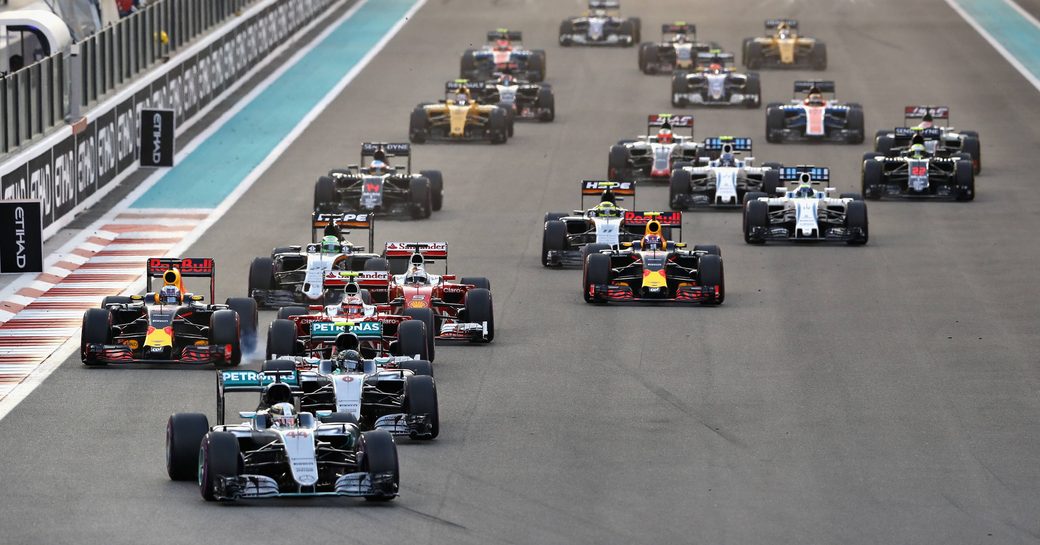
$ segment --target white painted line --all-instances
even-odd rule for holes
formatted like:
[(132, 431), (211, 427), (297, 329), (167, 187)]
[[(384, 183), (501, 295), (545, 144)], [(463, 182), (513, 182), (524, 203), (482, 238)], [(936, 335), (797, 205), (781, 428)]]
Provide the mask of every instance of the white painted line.
[(32, 302), (34, 298), (16, 294), (13, 294), (6, 299), (5, 302), (21, 305), (27, 305)]
[[(971, 26), (1002, 56), (1024, 77), (1040, 92), (1040, 80), (1001, 44), (965, 10), (957, 4), (956, 0), (946, 0), (946, 3), (966, 21)], [(1004, 0), (1022, 12), (1022, 8), (1018, 6), (1009, 0)], [(1034, 24), (1040, 25), (1034, 18), (1030, 17)]]
[(41, 329), (0, 329), (0, 337), (64, 337), (72, 335), (77, 331), (77, 328), (43, 328)]
[(1036, 27), (1040, 30), (1040, 22), (1034, 16), (1024, 9), (1018, 4), (1012, 0), (1005, 0), (1005, 3), (1010, 7), (1016, 11), (1025, 19), (1032, 23)]
[[(159, 242), (155, 243), (119, 243), (117, 238), (117, 241), (112, 243), (105, 248), (105, 251), (130, 251), (139, 250), (168, 249), (172, 244)], [(146, 258), (149, 257), (145, 254), (141, 254)]]
[(84, 315), (82, 310), (75, 310), (23, 309), (18, 314), (18, 319), (37, 320), (62, 319), (80, 318)]
[(55, 284), (50, 282), (40, 281), (33, 281), (28, 287), (35, 290), (46, 291), (53, 287)]
[(144, 271), (145, 260), (134, 256), (93, 256), (88, 260), (88, 264), (116, 264), (137, 265), (139, 270)]

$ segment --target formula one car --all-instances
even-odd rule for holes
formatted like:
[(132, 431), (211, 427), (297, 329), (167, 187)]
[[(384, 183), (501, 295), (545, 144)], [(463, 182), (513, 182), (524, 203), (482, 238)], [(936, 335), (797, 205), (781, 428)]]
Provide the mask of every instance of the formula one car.
[(737, 138), (724, 136), (705, 140), (705, 149), (709, 151), (719, 150), (722, 154), (716, 159), (709, 160), (706, 165), (697, 164), (672, 170), (670, 182), (669, 200), (672, 210), (680, 210), (699, 206), (724, 207), (736, 207), (741, 205), (745, 195), (752, 191), (774, 195), (780, 182), (778, 165), (753, 166), (753, 157), (740, 158), (738, 154), (752, 152), (752, 142), (750, 138)]
[[(337, 348), (359, 350), (368, 357), (388, 355), (416, 355), (431, 362), (434, 358), (433, 320), (432, 313), (427, 309), (407, 309), (398, 313), (387, 305), (374, 305), (372, 295), (366, 287), (384, 288), (390, 275), (385, 271), (333, 271), (326, 274), (323, 285), (326, 290), (341, 288), (342, 300), (334, 304), (284, 307), (278, 311), (278, 318), (270, 324), (267, 339), (267, 359), (283, 356), (331, 357)], [(351, 334), (357, 345), (341, 346), (343, 334)]]
[[(674, 166), (681, 163), (696, 162), (702, 148), (701, 144), (693, 140), (694, 124), (694, 117), (689, 115), (657, 114), (648, 116), (647, 134), (639, 136), (637, 140), (622, 140), (610, 147), (608, 162), (608, 180), (618, 182), (645, 180), (668, 180)], [(672, 130), (681, 128), (690, 128), (690, 136), (677, 135)]]
[(635, 212), (625, 220), (629, 226), (645, 224), (645, 234), (638, 243), (623, 243), (621, 247), (588, 254), (584, 265), (583, 276), (584, 299), (589, 303), (623, 302), (686, 303), (716, 305), (724, 302), (725, 290), (721, 253), (718, 246), (697, 246), (687, 251), (685, 243), (666, 240), (663, 229), (666, 225), (681, 232), (681, 212)]
[(699, 66), (698, 53), (705, 53), (720, 48), (716, 42), (697, 42), (696, 37), (696, 26), (682, 21), (662, 25), (662, 37), (660, 42), (645, 42), (640, 44), (638, 60), (640, 70), (646, 74), (670, 73), (680, 70), (694, 70)]
[(616, 205), (625, 196), (631, 196), (635, 205), (635, 182), (610, 182), (584, 179), (581, 183), (582, 207), (587, 196), (599, 196), (600, 202), (597, 206), (584, 210), (575, 210), (570, 213), (550, 212), (545, 214), (544, 223), (541, 262), (545, 267), (581, 266), (588, 254), (612, 247), (624, 242), (638, 241), (644, 231), (645, 225), (629, 226), (626, 222), (629, 211)]
[(494, 79), (486, 80), (483, 89), (479, 90), (478, 102), (485, 104), (495, 104), (507, 110), (511, 119), (527, 119), (547, 122), (555, 119), (555, 100), (551, 85), (544, 83), (533, 83), (521, 80), (507, 74), (499, 74)]
[(865, 157), (862, 175), (862, 189), (864, 196), (871, 199), (894, 198), (931, 198), (970, 201), (975, 198), (975, 181), (971, 156), (963, 152), (945, 157), (929, 154), (922, 135), (915, 135), (909, 149), (896, 157), (887, 157), (879, 154)]
[[(390, 501), (399, 494), (399, 473), (397, 450), (392, 434), (383, 429), (361, 432), (353, 415), (321, 411), (316, 414), (295, 410), (292, 387), (287, 383), (295, 378), (287, 374), (282, 383), (280, 373), (248, 371), (217, 372), (217, 426), (210, 427), (205, 413), (176, 413), (169, 418), (166, 431), (166, 465), (170, 480), (197, 480), (203, 499), (212, 501), (289, 496), (357, 496), (372, 501)], [(237, 413), (246, 421), (239, 424), (225, 424), (225, 397), (234, 392), (261, 392), (261, 400), (256, 410)]]
[(769, 34), (763, 37), (745, 38), (743, 42), (743, 65), (749, 69), (770, 68), (810, 68), (814, 70), (825, 70), (827, 65), (826, 44), (816, 39), (798, 35), (798, 21), (794, 19), (770, 19), (765, 21), (765, 29)]
[(714, 51), (697, 55), (704, 68), (693, 72), (678, 72), (672, 76), (672, 94), (671, 99), (673, 106), (682, 107), (689, 105), (737, 106), (749, 108), (759, 108), (761, 104), (761, 83), (758, 74), (753, 72), (744, 74), (734, 72), (732, 68), (733, 54)]
[[(767, 106), (766, 117), (766, 137), (768, 142), (779, 143), (790, 141), (811, 141), (856, 144), (862, 143), (864, 139), (864, 119), (862, 106), (856, 103), (843, 103), (834, 98), (835, 86), (833, 81), (795, 81), (794, 86), (795, 98), (788, 104), (772, 103)], [(800, 101), (797, 97), (797, 93), (806, 93), (806, 97)], [(830, 94), (830, 98), (825, 98), (824, 94)]]
[(599, 46), (620, 46), (629, 47), (640, 41), (641, 31), (641, 21), (637, 18), (622, 19), (619, 15), (620, 2), (616, 0), (588, 0), (588, 11), (584, 16), (568, 18), (561, 23), (559, 31), (559, 41), (562, 46), (580, 45)]
[[(904, 108), (904, 127), (896, 127), (894, 131), (880, 130), (875, 135), (875, 151), (886, 156), (897, 156), (908, 149), (915, 134), (920, 134), (929, 153), (941, 157), (951, 157), (964, 152), (971, 158), (975, 176), (981, 172), (981, 150), (978, 132), (971, 130), (957, 130), (949, 124), (949, 108), (945, 106), (923, 105), (911, 105)], [(921, 120), (916, 126), (910, 126), (911, 120)], [(946, 125), (937, 125), (938, 121), (946, 122)]]
[(485, 84), (481, 82), (470, 82), (463, 79), (445, 83), (446, 97), (442, 102), (420, 104), (411, 113), (409, 129), (409, 140), (413, 143), (424, 143), (429, 139), (453, 141), (489, 141), (493, 144), (505, 143), (513, 132), (512, 119), (505, 108), (492, 104), (484, 104), (473, 99), (474, 92), (478, 93), (484, 90)]
[(439, 419), (436, 387), (431, 363), (405, 356), (364, 359), (357, 351), (344, 350), (335, 354), (332, 359), (323, 359), (299, 357), (266, 361), (261, 369), (265, 372), (281, 372), (290, 374), (287, 382), (293, 386), (293, 393), (299, 398), (300, 410), (317, 414), (326, 412), (353, 417), (362, 430), (382, 429), (394, 435), (423, 440), (435, 439), (439, 433)]
[(829, 168), (801, 165), (796, 167), (781, 167), (781, 181), (798, 183), (780, 196), (763, 193), (748, 193), (744, 206), (744, 238), (748, 244), (762, 244), (768, 241), (822, 241), (845, 242), (850, 245), (862, 245), (867, 243), (869, 234), (866, 205), (858, 193), (843, 193), (838, 199), (828, 195), (834, 188), (816, 189), (812, 186), (830, 182)]
[[(349, 165), (344, 169), (335, 169), (318, 179), (314, 188), (314, 211), (320, 213), (348, 213), (381, 214), (397, 216), (406, 215), (416, 219), (428, 218), (433, 211), (441, 209), (443, 202), (443, 176), (439, 170), (424, 170), (417, 173), (412, 173), (410, 144), (404, 143), (368, 142), (361, 145), (361, 163)], [(389, 165), (389, 158), (407, 157), (405, 165)]]
[[(392, 311), (402, 314), (427, 312), (424, 319), (429, 331), (435, 331), (437, 341), (466, 341), (478, 343), (490, 343), (494, 338), (494, 313), (489, 279), (482, 277), (459, 277), (447, 273), (447, 242), (386, 242), (383, 263), (369, 262), (368, 268), (393, 272), (381, 285), (369, 288), (374, 301), (386, 303)], [(425, 263), (439, 260), (445, 261), (445, 275), (429, 274)]]
[(495, 73), (510, 75), (533, 82), (540, 82), (545, 79), (546, 55), (545, 50), (532, 50), (524, 48), (520, 43), (522, 39), (522, 32), (505, 29), (496, 29), (487, 33), (487, 45), (480, 49), (469, 49), (462, 55), (460, 77), (469, 80), (484, 80), (491, 79)]
[[(150, 258), (146, 263), (146, 295), (104, 297), (100, 308), (87, 309), (83, 317), (81, 339), (81, 360), (88, 366), (123, 363), (181, 363), (227, 365), (234, 366), (240, 363), (243, 351), (251, 351), (256, 343), (258, 316), (256, 302), (248, 298), (228, 298), (225, 304), (206, 304), (204, 296), (185, 292), (184, 277), (205, 277), (210, 279), (209, 301), (215, 298), (214, 260), (210, 258)], [(152, 291), (152, 278), (162, 278), (163, 284), (157, 291)]]
[[(373, 214), (324, 214), (314, 213), (312, 219), (312, 233), (318, 229), (324, 229), (325, 235), (321, 241), (303, 245), (278, 247), (272, 250), (270, 257), (255, 257), (250, 265), (248, 285), (248, 294), (262, 308), (279, 308), (290, 305), (324, 304), (333, 295), (338, 300), (342, 294), (329, 294), (323, 288), (323, 278), (329, 271), (361, 271), (370, 258), (379, 258), (379, 254), (365, 252), (366, 248), (372, 248), (373, 240)], [(368, 230), (368, 246), (358, 246), (343, 238), (344, 228)]]

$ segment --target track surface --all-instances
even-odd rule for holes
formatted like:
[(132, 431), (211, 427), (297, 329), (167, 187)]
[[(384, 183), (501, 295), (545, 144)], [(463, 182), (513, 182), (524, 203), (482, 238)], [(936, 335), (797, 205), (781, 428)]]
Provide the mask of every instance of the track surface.
[[(508, 145), (427, 145), (414, 154), (419, 168), (443, 168), (448, 189), (444, 209), (428, 222), (379, 222), (376, 240), (441, 239), (451, 242), (452, 271), (492, 278), (499, 331), (494, 345), (438, 349), (442, 434), (433, 444), (401, 443), (403, 496), (387, 507), (337, 499), (206, 505), (191, 484), (168, 482), (163, 469), (164, 423), (171, 411), (213, 411), (213, 373), (204, 369), (85, 369), (70, 359), (0, 424), (0, 525), (3, 543), (531, 543), (1034, 543), (1040, 539), (1040, 415), (1035, 272), (1040, 259), (1038, 201), (1031, 150), (1040, 139), (1040, 95), (940, 0), (768, 1), (748, 3), (738, 19), (713, 4), (666, 0), (627, 4), (627, 13), (641, 16), (647, 39), (661, 23), (679, 18), (696, 21), (703, 37), (735, 50), (769, 16), (797, 16), (806, 32), (828, 42), (832, 77), (842, 97), (864, 103), (869, 132), (896, 124), (906, 102), (949, 103), (956, 124), (981, 131), (985, 166), (975, 203), (870, 203), (871, 241), (867, 247), (745, 246), (737, 212), (688, 214), (685, 240), (723, 245), (729, 297), (722, 308), (602, 308), (581, 302), (578, 271), (543, 271), (538, 262), (542, 212), (577, 206), (576, 179), (604, 176), (609, 143), (642, 132), (645, 114), (668, 111), (667, 79), (638, 74), (634, 49), (562, 49), (554, 45), (559, 19), (582, 10), (578, 1), (431, 0), (331, 107), (190, 253), (218, 256), (220, 297), (243, 294), (248, 261), (279, 244), (305, 241), (313, 178), (329, 168), (355, 161), (361, 139), (402, 139), (411, 106), (440, 95), (443, 81), (455, 76), (461, 51), (496, 25), (522, 29), (530, 46), (546, 46), (559, 111), (555, 124), (521, 125)], [(697, 111), (698, 137), (722, 133), (753, 136), (759, 159), (831, 165), (839, 191), (857, 190), (861, 147), (765, 145), (763, 111)], [(764, 72), (766, 99), (785, 100), (797, 72)], [(667, 189), (640, 189), (639, 207), (664, 207)]]

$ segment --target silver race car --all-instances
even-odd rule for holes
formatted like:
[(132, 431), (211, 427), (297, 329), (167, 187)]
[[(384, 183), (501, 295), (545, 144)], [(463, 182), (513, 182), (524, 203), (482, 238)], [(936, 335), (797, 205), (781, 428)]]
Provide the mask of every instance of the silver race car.
[(620, 46), (629, 47), (640, 41), (641, 21), (637, 18), (622, 19), (619, 15), (620, 2), (616, 0), (588, 0), (588, 12), (583, 16), (569, 18), (561, 22), (559, 33), (559, 43), (563, 46), (579, 45), (600, 46)]
[(780, 181), (796, 183), (781, 195), (769, 195), (762, 193), (747, 193), (744, 206), (744, 240), (750, 244), (763, 244), (768, 241), (844, 242), (850, 245), (862, 245), (868, 242), (868, 225), (866, 204), (858, 193), (845, 193), (836, 198), (829, 195), (835, 189), (827, 186), (821, 190), (814, 187), (830, 181), (829, 168), (807, 165), (781, 168)]
[(681, 210), (696, 207), (737, 207), (742, 205), (745, 195), (751, 192), (759, 192), (771, 195), (775, 193), (779, 184), (779, 165), (769, 164), (753, 167), (754, 157), (740, 157), (741, 153), (752, 153), (752, 139), (724, 136), (705, 140), (705, 150), (709, 152), (721, 152), (716, 159), (673, 170), (670, 181), (670, 205), (673, 210)]
[(638, 59), (640, 71), (647, 74), (672, 73), (676, 71), (687, 71), (696, 69), (699, 65), (698, 53), (705, 53), (720, 47), (716, 42), (698, 42), (696, 38), (696, 25), (680, 21), (662, 25), (662, 37), (660, 42), (645, 42), (640, 44)]
[(739, 73), (733, 70), (733, 57), (732, 53), (709, 52), (698, 54), (700, 69), (692, 72), (679, 72), (674, 74), (672, 80), (672, 94), (671, 99), (673, 106), (680, 107), (691, 105), (722, 106), (735, 106), (758, 109), (761, 105), (761, 83), (757, 72)]

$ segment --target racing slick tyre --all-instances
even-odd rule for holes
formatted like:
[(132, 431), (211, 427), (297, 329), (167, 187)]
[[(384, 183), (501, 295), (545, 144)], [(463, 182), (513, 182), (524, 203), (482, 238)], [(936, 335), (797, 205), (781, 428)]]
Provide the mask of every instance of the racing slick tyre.
[(877, 200), (881, 199), (881, 189), (883, 174), (883, 170), (882, 163), (874, 159), (867, 159), (863, 164), (861, 191), (864, 197), (868, 199)]
[(632, 38), (632, 44), (639, 43), (641, 40), (641, 19), (637, 17), (631, 17), (627, 20), (631, 23), (633, 31)]
[(111, 304), (129, 304), (133, 300), (128, 296), (105, 296), (102, 301), (101, 308), (105, 308)]
[(748, 53), (749, 44), (754, 41), (754, 38), (744, 38), (741, 49), (741, 61), (744, 66), (746, 66), (746, 61)]
[(481, 288), (486, 289), (490, 291), (491, 287), (490, 281), (485, 277), (462, 277), (458, 280), (463, 284), (472, 285), (477, 288)]
[(365, 289), (360, 289), (359, 294), (364, 304), (369, 305), (373, 304), (373, 299), (369, 290)]
[(783, 141), (782, 132), (784, 128), (785, 116), (784, 111), (778, 107), (771, 105), (767, 107), (766, 124), (766, 141), (772, 143), (780, 143)]
[(514, 136), (515, 124), (516, 111), (511, 105), (503, 103), (496, 104), (496, 106), (506, 113), (507, 125), (507, 136), (511, 138)]
[(598, 298), (594, 298), (590, 292), (590, 288), (594, 285), (610, 284), (610, 257), (605, 254), (593, 254), (588, 256), (584, 263), (583, 272), (583, 294), (584, 298), (587, 303), (594, 303), (603, 302)]
[(269, 325), (267, 337), (266, 352), (266, 359), (271, 360), (275, 355), (282, 356), (292, 356), (298, 354), (297, 339), (297, 327), (295, 322), (285, 319), (276, 319)]
[(268, 290), (273, 289), (275, 283), (273, 274), (274, 268), (273, 263), (273, 259), (269, 257), (257, 257), (252, 260), (249, 271), (247, 293), (251, 296), (255, 290)]
[(277, 359), (275, 360), (268, 360), (264, 361), (261, 367), (261, 372), (273, 372), (296, 371), (296, 364), (293, 360), (285, 359)]
[(561, 46), (568, 47), (572, 45), (572, 41), (569, 36), (574, 33), (574, 27), (570, 20), (565, 20), (561, 22), (559, 29), (559, 42)]
[(745, 205), (749, 202), (760, 198), (769, 196), (765, 192), (757, 191), (750, 191), (745, 193), (743, 198), (742, 205)]
[(205, 414), (195, 413), (177, 413), (169, 416), (166, 432), (166, 467), (168, 475), (172, 481), (190, 481), (198, 478), (199, 462), (199, 453), (202, 440), (209, 431), (208, 419)]
[(476, 50), (472, 49), (467, 49), (460, 58), (460, 77), (466, 79), (473, 79), (477, 72), (475, 56)]
[(677, 99), (677, 95), (682, 95), (688, 93), (688, 85), (685, 71), (672, 74), (671, 87), (671, 104), (675, 107), (684, 107), (688, 105), (688, 101), (684, 96)]
[(439, 435), (439, 420), (436, 385), (432, 376), (417, 375), (406, 378), (404, 386), (404, 409), (410, 415), (428, 415), (428, 434), (420, 435), (413, 432), (409, 434), (412, 439), (423, 440), (433, 440)]
[(744, 224), (744, 239), (747, 244), (764, 244), (766, 240), (754, 237), (751, 234), (756, 227), (768, 228), (768, 203), (756, 200), (750, 201), (745, 205)]
[(713, 255), (721, 257), (721, 248), (717, 245), (695, 245), (693, 249), (695, 251), (703, 251), (710, 255)]
[(848, 192), (844, 192), (840, 193), (839, 197), (843, 199), (848, 198), (857, 201), (861, 201), (864, 199), (860, 193)]
[(321, 176), (316, 182), (314, 188), (314, 200), (313, 198), (314, 211), (319, 212), (334, 212), (336, 202), (337, 204), (335, 181), (331, 178), (327, 176)]
[(416, 375), (433, 377), (434, 375), (433, 366), (431, 362), (426, 360), (413, 360), (409, 361), (402, 361), (397, 365), (401, 369), (412, 371)]
[(420, 175), (428, 179), (430, 183), (431, 192), (432, 208), (433, 211), (438, 211), (442, 209), (443, 203), (443, 176), (441, 171), (437, 170), (425, 170), (420, 171)]
[(548, 251), (562, 251), (566, 249), (567, 245), (567, 227), (565, 222), (557, 220), (550, 220), (545, 223), (543, 234), (542, 250), (541, 261), (543, 266), (547, 267), (551, 265), (548, 259)]
[(225, 303), (232, 310), (237, 311), (239, 318), (239, 328), (240, 344), (243, 351), (247, 353), (251, 352), (256, 348), (258, 340), (258, 315), (257, 302), (251, 298), (240, 298), (227, 298)]
[[(439, 330), (437, 327), (435, 316), (433, 310), (429, 308), (404, 308), (403, 315), (407, 316), (413, 320), (421, 321), (425, 326), (426, 332), (426, 359), (433, 362), (435, 358), (435, 339)], [(414, 355), (407, 353), (403, 355)]]
[(717, 296), (707, 304), (719, 305), (723, 303), (725, 298), (725, 289), (723, 263), (720, 256), (708, 254), (699, 258), (697, 265), (697, 279), (698, 285), (705, 286), (717, 286)]
[(866, 161), (874, 159), (878, 156), (878, 152), (874, 151), (875, 152), (864, 152), (862, 156), (861, 169), (862, 173), (863, 166), (866, 162)]
[(622, 182), (627, 181), (630, 176), (629, 167), (629, 159), (630, 155), (628, 150), (623, 144), (616, 144), (610, 147), (608, 162), (608, 180), (614, 182)]
[(293, 316), (306, 315), (308, 311), (307, 307), (294, 305), (280, 308), (277, 313), (277, 319), (287, 319)]
[(630, 41), (621, 45), (624, 47), (631, 47), (635, 43), (637, 43), (636, 38), (636, 31), (631, 19), (620, 22), (618, 29), (618, 35), (630, 37)]
[(671, 176), (669, 182), (669, 207), (673, 210), (682, 210), (686, 208), (685, 204), (681, 202), (683, 198), (690, 190), (692, 177), (690, 172), (684, 169), (672, 169)]
[(377, 494), (364, 497), (367, 501), (382, 502), (393, 501), (399, 486), (399, 466), (397, 450), (392, 435), (384, 430), (371, 430), (373, 431), (362, 432), (358, 448), (361, 470), (367, 472), (376, 474), (381, 473), (392, 473), (391, 494)]
[(749, 69), (759, 69), (762, 65), (762, 60), (763, 56), (762, 51), (762, 46), (756, 41), (752, 40), (746, 45), (744, 52), (743, 65)]
[(641, 42), (638, 57), (639, 69), (645, 74), (649, 74), (656, 73), (656, 64), (658, 61), (658, 52), (656, 44), (651, 42), (643, 43)]
[(546, 122), (552, 122), (555, 118), (555, 102), (554, 95), (551, 88), (546, 87), (542, 87), (538, 92), (536, 100), (536, 107), (539, 111), (539, 121)]
[(869, 236), (867, 210), (865, 201), (860, 200), (849, 202), (846, 208), (845, 229), (852, 229), (858, 228), (862, 230), (863, 235), (854, 239), (847, 240), (847, 244), (852, 245), (864, 245), (868, 242)]
[(527, 67), (530, 81), (535, 83), (543, 81), (545, 78), (545, 58), (544, 53), (541, 55), (533, 54), (528, 58)]
[(875, 149), (876, 153), (886, 156), (893, 156), (893, 150), (894, 140), (892, 136), (885, 134), (875, 139)]
[(974, 174), (977, 175), (981, 173), (981, 150), (980, 141), (977, 136), (970, 136), (965, 138), (962, 143), (962, 152), (969, 154), (972, 160)]
[(467, 291), (464, 302), (465, 321), (472, 323), (486, 323), (487, 334), (486, 338), (482, 337), (474, 337), (471, 342), (491, 343), (494, 338), (494, 317), (492, 296), (490, 290), (486, 288), (475, 288)]
[(426, 142), (429, 131), (429, 121), (425, 109), (421, 107), (416, 107), (411, 113), (409, 127), (409, 141), (412, 143), (421, 144)]
[(810, 64), (813, 70), (821, 71), (826, 69), (827, 65), (827, 53), (826, 46), (824, 43), (817, 41), (810, 55)]
[(431, 216), (433, 207), (430, 181), (424, 177), (419, 177), (410, 179), (409, 192), (410, 201), (412, 206), (411, 211), (411, 215), (413, 219), (425, 219)]
[(345, 412), (337, 412), (321, 419), (321, 422), (327, 424), (351, 424), (358, 425), (358, 421), (354, 414)]
[(852, 144), (859, 144), (863, 143), (865, 135), (864, 116), (862, 107), (850, 107), (847, 114), (846, 123), (846, 129), (852, 132), (847, 138), (845, 143)]
[(389, 271), (389, 263), (385, 258), (377, 257), (375, 258), (371, 258), (366, 261), (363, 268), (364, 271)]
[(397, 350), (398, 355), (414, 357), (418, 355), (420, 359), (424, 359), (429, 360), (428, 347), (429, 346), (427, 338), (432, 332), (427, 331), (426, 325), (420, 320), (405, 320), (400, 323), (398, 330)]
[(594, 254), (600, 253), (602, 250), (606, 250), (610, 249), (610, 245), (606, 244), (598, 243), (591, 243), (582, 247), (581, 254), (581, 259), (583, 264), (588, 256)]
[(108, 309), (102, 308), (91, 308), (86, 311), (83, 316), (81, 334), (81, 360), (86, 365), (104, 365), (104, 363), (97, 362), (87, 358), (86, 351), (87, 344), (109, 344), (111, 336), (112, 322), (112, 313)]
[(774, 197), (777, 195), (777, 191), (780, 186), (780, 174), (778, 169), (772, 169), (764, 173), (761, 191), (765, 196)]
[(954, 180), (956, 185), (960, 186), (961, 190), (957, 197), (957, 201), (972, 201), (975, 197), (975, 192), (974, 173), (972, 164), (967, 161), (957, 161), (955, 167)]
[(501, 108), (495, 108), (491, 113), (488, 122), (488, 135), (492, 144), (503, 144), (508, 140), (509, 132), (509, 125), (505, 110)]
[(230, 361), (223, 361), (220, 365), (236, 366), (241, 362), (242, 348), (240, 336), (241, 319), (237, 311), (230, 310), (219, 310), (213, 313), (210, 318), (210, 324), (209, 341), (211, 345), (222, 347), (230, 345), (231, 349)]
[(761, 83), (759, 73), (748, 73), (744, 91), (745, 94), (751, 94), (755, 95), (755, 99), (751, 100), (745, 100), (744, 105), (746, 108), (753, 109), (757, 109), (761, 107)]
[(229, 432), (209, 432), (202, 438), (200, 451), (198, 455), (198, 481), (202, 497), (207, 501), (216, 501), (216, 485), (219, 478), (237, 476), (239, 472), (240, 454), (238, 441), (234, 434)]
[(566, 213), (556, 212), (546, 212), (543, 217), (543, 223), (546, 223), (550, 221), (560, 220), (562, 218), (566, 217), (571, 214)]

